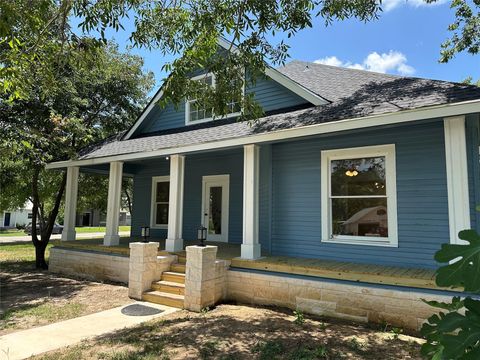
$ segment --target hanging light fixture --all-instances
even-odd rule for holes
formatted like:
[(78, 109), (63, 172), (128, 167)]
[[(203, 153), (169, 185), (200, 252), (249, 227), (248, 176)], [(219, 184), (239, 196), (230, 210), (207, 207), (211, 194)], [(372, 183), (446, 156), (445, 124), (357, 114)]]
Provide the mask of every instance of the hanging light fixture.
[(359, 174), (357, 170), (353, 167), (354, 168), (348, 169), (345, 173), (345, 175), (351, 177), (357, 176)]

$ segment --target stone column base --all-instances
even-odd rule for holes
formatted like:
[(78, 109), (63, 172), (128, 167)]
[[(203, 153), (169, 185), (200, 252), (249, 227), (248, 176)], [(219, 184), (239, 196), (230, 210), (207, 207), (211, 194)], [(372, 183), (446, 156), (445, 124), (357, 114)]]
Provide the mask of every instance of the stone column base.
[(159, 242), (150, 242), (148, 243), (137, 242), (129, 244), (130, 250), (129, 277), (128, 285), (129, 289), (129, 297), (139, 300), (141, 300), (143, 293), (151, 288), (152, 283), (155, 279), (157, 271), (157, 255), (159, 246)]

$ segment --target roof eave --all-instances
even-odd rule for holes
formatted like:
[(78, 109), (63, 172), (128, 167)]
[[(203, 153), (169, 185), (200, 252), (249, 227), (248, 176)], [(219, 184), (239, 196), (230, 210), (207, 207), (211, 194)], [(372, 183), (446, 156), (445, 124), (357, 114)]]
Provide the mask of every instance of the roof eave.
[(354, 118), (280, 130), (264, 133), (202, 143), (142, 152), (129, 153), (95, 158), (54, 162), (47, 164), (46, 169), (57, 169), (72, 166), (84, 166), (108, 163), (114, 161), (126, 161), (146, 159), (176, 154), (181, 154), (242, 146), (248, 144), (256, 144), (272, 142), (309, 136), (385, 125), (405, 123), (425, 119), (442, 118), (480, 112), (480, 99), (432, 106), (422, 108), (391, 113)]

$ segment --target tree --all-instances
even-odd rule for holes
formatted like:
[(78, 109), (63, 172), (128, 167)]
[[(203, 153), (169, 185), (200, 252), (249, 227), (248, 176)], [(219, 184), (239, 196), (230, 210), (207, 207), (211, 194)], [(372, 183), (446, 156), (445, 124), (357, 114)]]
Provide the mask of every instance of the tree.
[[(282, 41), (274, 45), (268, 36), (282, 31), (290, 38), (300, 30), (312, 26), (312, 17), (322, 16), (328, 24), (335, 19), (357, 18), (362, 21), (374, 20), (381, 9), (378, 0), (303, 0), (297, 1), (281, 0), (225, 0), (221, 1), (201, 0), (150, 1), (146, 0), (109, 0), (87, 1), (61, 0), (36, 0), (37, 5), (33, 12), (27, 0), (11, 2), (5, 1), (0, 2), (0, 40), (10, 49), (0, 57), (0, 63), (8, 65), (0, 69), (0, 79), (4, 88), (13, 97), (26, 96), (29, 81), (23, 72), (45, 47), (45, 39), (53, 32), (64, 46), (83, 44), (83, 39), (76, 35), (79, 30), (71, 28), (69, 21), (74, 16), (79, 22), (80, 30), (91, 35), (95, 35), (98, 42), (104, 42), (107, 29), (120, 29), (128, 16), (134, 18), (135, 28), (129, 36), (133, 46), (155, 49), (160, 53), (178, 56), (176, 60), (163, 66), (163, 70), (171, 74), (163, 86), (164, 94), (160, 105), (172, 102), (178, 105), (185, 97), (197, 99), (198, 103), (213, 109), (217, 117), (229, 113), (225, 98), (242, 106), (245, 119), (257, 117), (263, 112), (251, 95), (243, 96), (240, 86), (231, 86), (246, 82), (253, 83), (263, 72), (266, 60), (273, 64), (282, 63), (288, 54), (288, 46)], [(202, 82), (190, 80), (189, 74), (201, 67), (216, 75), (216, 88), (211, 88)], [(225, 36), (237, 45), (235, 51), (218, 52), (217, 41), (220, 36)], [(14, 31), (18, 26), (18, 22), (26, 23), (31, 30), (28, 37), (21, 37)], [(243, 77), (246, 68), (251, 76)]]
[[(15, 67), (17, 77), (24, 80), (21, 97), (14, 96), (15, 87), (7, 88), (0, 98), (0, 127), (2, 131), (0, 137), (1, 168), (0, 188), (2, 192), (1, 202), (9, 202), (18, 206), (28, 200), (32, 200), (32, 241), (36, 249), (36, 268), (47, 268), (44, 253), (60, 208), (66, 181), (66, 172), (45, 172), (44, 165), (49, 161), (75, 157), (80, 149), (123, 130), (133, 122), (146, 102), (146, 96), (153, 83), (153, 75), (142, 72), (143, 61), (139, 57), (120, 53), (116, 45), (99, 43), (93, 39), (70, 34), (68, 41), (58, 35), (57, 29), (61, 23), (51, 28), (46, 26), (50, 20), (49, 13), (59, 11), (57, 4), (48, 4), (42, 13), (42, 7), (23, 8), (26, 13), (29, 9), (36, 15), (17, 20), (15, 29), (16, 39), (28, 39), (32, 30), (37, 28), (46, 29), (42, 36), (42, 44), (37, 48), (35, 56), (28, 60), (28, 68), (23, 66)], [(13, 63), (9, 53), (16, 47), (4, 42), (0, 46), (0, 56), (6, 69), (11, 68)], [(18, 1), (13, 6), (30, 3)], [(38, 234), (36, 227), (37, 222), (40, 230)]]
[[(63, 0), (37, 0), (33, 12), (29, 1), (0, 1), (0, 42), (10, 47), (10, 51), (0, 58), (0, 63), (9, 65), (0, 68), (0, 80), (5, 90), (15, 97), (24, 95), (26, 82), (22, 75), (22, 68), (28, 67), (44, 46), (44, 39), (53, 29), (63, 44), (81, 43), (82, 39), (74, 34), (80, 30), (94, 36), (97, 42), (104, 42), (107, 29), (120, 30), (128, 17), (133, 17), (134, 29), (129, 36), (132, 46), (155, 49), (164, 55), (169, 54), (177, 57), (174, 61), (163, 65), (163, 70), (171, 74), (163, 86), (164, 95), (159, 105), (171, 102), (178, 104), (185, 98), (195, 98), (202, 107), (211, 108), (218, 118), (230, 112), (224, 98), (236, 103), (243, 109), (243, 118), (256, 118), (262, 114), (262, 109), (255, 101), (252, 94), (246, 96), (233, 84), (254, 83), (263, 73), (266, 61), (274, 65), (283, 63), (287, 57), (289, 48), (282, 39), (276, 43), (274, 35), (281, 33), (290, 38), (303, 29), (311, 27), (313, 18), (322, 17), (327, 25), (336, 20), (355, 18), (361, 21), (369, 21), (377, 18), (381, 13), (381, 0), (216, 0), (162, 0), (158, 1), (138, 0), (107, 0), (85, 1)], [(449, 26), (452, 36), (442, 44), (441, 61), (446, 62), (453, 58), (456, 53), (464, 51), (474, 54), (478, 53), (480, 38), (480, 20), (478, 12), (480, 5), (479, 1), (451, 0), (451, 6), (455, 13), (455, 21)], [(202, 82), (190, 80), (190, 74), (200, 67), (216, 74), (216, 88), (211, 88)], [(217, 40), (220, 36), (225, 36), (236, 45), (235, 51), (218, 52)], [(29, 38), (19, 37), (15, 30), (19, 21), (28, 23), (31, 32)], [(73, 17), (79, 20), (79, 29), (72, 29), (68, 21)], [(429, 4), (440, 0), (423, 0)], [(251, 76), (244, 77), (245, 68)]]

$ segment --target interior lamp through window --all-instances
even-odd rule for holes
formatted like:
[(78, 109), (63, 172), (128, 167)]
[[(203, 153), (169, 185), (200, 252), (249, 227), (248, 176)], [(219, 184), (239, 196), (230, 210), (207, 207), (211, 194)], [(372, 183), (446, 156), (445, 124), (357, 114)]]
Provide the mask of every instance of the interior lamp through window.
[(350, 169), (348, 169), (345, 173), (346, 176), (353, 177), (358, 175), (358, 171), (354, 168)]

